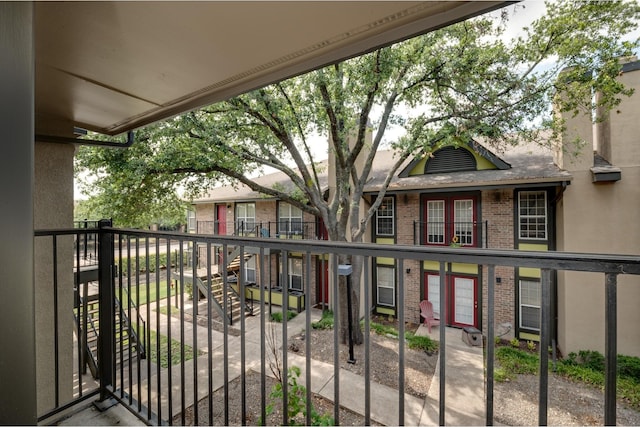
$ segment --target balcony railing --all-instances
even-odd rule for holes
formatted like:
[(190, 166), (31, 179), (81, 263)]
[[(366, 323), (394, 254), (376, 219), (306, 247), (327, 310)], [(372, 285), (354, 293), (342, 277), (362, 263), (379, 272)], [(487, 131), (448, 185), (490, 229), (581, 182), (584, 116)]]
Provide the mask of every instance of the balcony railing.
[[(238, 344), (231, 344), (230, 324), (222, 322), (222, 340), (214, 341), (211, 332), (215, 318), (211, 288), (213, 248), (222, 246), (226, 255), (236, 248), (242, 253), (248, 248), (259, 253), (258, 283), (269, 259), (263, 255), (269, 250), (278, 250), (285, 259), (292, 253), (305, 253), (304, 287), (306, 295), (311, 295), (311, 256), (333, 260), (330, 275), (334, 278), (332, 290), (334, 307), (341, 303), (338, 288), (338, 258), (344, 256), (363, 257), (363, 299), (365, 307), (371, 307), (372, 259), (377, 258), (394, 258), (399, 272), (411, 263), (434, 260), (440, 263), (440, 277), (445, 277), (445, 264), (451, 262), (471, 263), (486, 266), (487, 277), (486, 370), (485, 408), (487, 425), (493, 425), (494, 386), (495, 274), (497, 266), (540, 268), (542, 290), (539, 367), (538, 423), (546, 426), (548, 410), (548, 375), (551, 317), (551, 278), (554, 271), (577, 271), (602, 273), (605, 299), (605, 363), (604, 424), (616, 424), (617, 303), (616, 288), (618, 275), (640, 275), (640, 256), (494, 250), (487, 249), (341, 243), (316, 240), (285, 240), (273, 238), (246, 238), (116, 229), (104, 221), (99, 229), (36, 231), (36, 239), (49, 246), (54, 265), (65, 257), (56, 243), (65, 236), (98, 233), (100, 269), (99, 282), (100, 351), (98, 359), (99, 383), (84, 376), (82, 340), (75, 339), (76, 354), (59, 344), (61, 336), (72, 334), (77, 337), (81, 322), (72, 326), (61, 320), (67, 316), (63, 309), (78, 310), (80, 305), (59, 299), (60, 272), (54, 269), (50, 281), (55, 317), (52, 333), (55, 338), (55, 398), (47, 415), (87, 397), (99, 394), (101, 399), (115, 398), (141, 419), (150, 423), (185, 424), (187, 410), (196, 423), (213, 424), (213, 392), (223, 390), (224, 402), (228, 402), (231, 371), (239, 374), (242, 398), (241, 417), (247, 420), (245, 387), (248, 355), (258, 357), (261, 381), (261, 414), (255, 414), (265, 420), (268, 391), (264, 386), (267, 372), (268, 332), (264, 297), (260, 300), (258, 329), (259, 344), (247, 342), (248, 331), (244, 316), (240, 319)], [(206, 249), (207, 267), (203, 277), (208, 287), (203, 302), (190, 304), (185, 293), (186, 277), (201, 274), (195, 262), (184, 266), (184, 249), (189, 245), (203, 245)], [(146, 347), (150, 356), (144, 360), (133, 340), (122, 336), (123, 316), (116, 316), (115, 299), (122, 301), (124, 311), (131, 310), (133, 299), (146, 323), (133, 326), (141, 337), (141, 328), (146, 328)], [(370, 329), (370, 310), (364, 310), (364, 365), (364, 424), (371, 424)], [(405, 342), (399, 339), (397, 400), (389, 398), (388, 404), (398, 406), (398, 426), (407, 423), (405, 405)], [(439, 424), (444, 425), (448, 406), (445, 400), (447, 351), (445, 328), (440, 328)], [(338, 328), (334, 328), (334, 418), (338, 423), (341, 398)], [(311, 391), (314, 380), (311, 370), (311, 340), (306, 340), (304, 382), (307, 387), (307, 424), (311, 424)], [(280, 336), (282, 372), (286, 372), (291, 363), (288, 350), (287, 316), (283, 316)], [(403, 273), (397, 276), (397, 301), (404, 301), (407, 291)], [(311, 330), (311, 300), (306, 297), (303, 315), (306, 330)], [(289, 389), (285, 387), (282, 394), (283, 424), (287, 424)], [(445, 284), (440, 280), (441, 317), (447, 315)], [(229, 424), (229, 403), (219, 403), (225, 424)], [(207, 327), (207, 337), (199, 336), (190, 321)], [(164, 306), (169, 301), (177, 301), (178, 310), (172, 315)], [(179, 364), (162, 367), (160, 360), (170, 360), (178, 354)], [(283, 310), (287, 311), (288, 289), (282, 288)], [(76, 384), (74, 390), (60, 394), (62, 384)], [(160, 334), (175, 344), (165, 348), (160, 345)], [(199, 413), (199, 406), (192, 403), (208, 401), (208, 411)], [(398, 304), (398, 318), (404, 319), (406, 307)], [(405, 324), (401, 320), (398, 324), (399, 337), (405, 335)], [(61, 376), (72, 366), (73, 381)], [(222, 275), (223, 287), (230, 287), (227, 275)], [(180, 278), (175, 285), (170, 279), (173, 273)], [(191, 361), (184, 360), (190, 351), (195, 355)], [(335, 324), (339, 323), (339, 312), (335, 310)]]
[[(76, 265), (86, 266), (97, 265), (98, 260), (97, 253), (97, 233), (82, 233), (75, 236), (74, 245), (78, 248), (76, 251)], [(96, 229), (98, 226), (98, 221), (92, 220), (84, 220), (80, 221), (74, 221), (74, 227), (80, 229)]]
[(327, 234), (318, 223), (314, 222), (288, 221), (250, 222), (244, 221), (228, 222), (210, 221), (197, 221), (196, 230), (197, 234), (204, 234), (218, 236), (234, 236), (267, 238), (265, 237), (286, 238), (302, 239), (311, 240), (327, 240)]
[(487, 234), (488, 226), (488, 222), (432, 222), (414, 221), (413, 225), (414, 235), (414, 244), (419, 245), (432, 245), (462, 247), (473, 247), (488, 248), (488, 239)]

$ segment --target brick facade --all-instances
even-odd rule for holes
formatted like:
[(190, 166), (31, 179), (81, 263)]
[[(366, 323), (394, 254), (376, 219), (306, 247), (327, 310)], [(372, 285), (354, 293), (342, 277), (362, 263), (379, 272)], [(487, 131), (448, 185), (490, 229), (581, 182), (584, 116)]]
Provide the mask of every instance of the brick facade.
[[(278, 203), (274, 200), (255, 200), (255, 220), (257, 228), (269, 230), (269, 237), (275, 237), (277, 229), (278, 213)], [(272, 287), (279, 286), (280, 258), (278, 254), (266, 255), (264, 262), (265, 269), (264, 274), (260, 274), (261, 261), (256, 256), (256, 278)], [(216, 203), (201, 203), (195, 205), (196, 218), (197, 222), (208, 223), (200, 227), (200, 232), (204, 234), (214, 234), (213, 222), (217, 220), (215, 216), (216, 208)], [(310, 296), (312, 304), (316, 304), (317, 285), (317, 256), (312, 256), (310, 272)], [(226, 223), (231, 225), (235, 220), (235, 203), (227, 203)], [(310, 231), (315, 233), (315, 216), (303, 212), (302, 222), (310, 226)], [(206, 247), (200, 247), (198, 251), (200, 267), (206, 267)], [(303, 266), (303, 278), (305, 278), (307, 265), (304, 254), (302, 258)], [(232, 230), (227, 227), (227, 232), (232, 234)]]
[[(495, 190), (482, 191), (479, 201), (480, 205), (480, 219), (483, 223), (483, 241), (478, 243), (493, 249), (514, 249), (514, 205), (512, 188)], [(417, 234), (419, 228), (416, 221), (421, 221), (420, 193), (407, 193), (396, 196), (396, 243), (410, 245), (419, 242)], [(495, 271), (496, 280), (500, 281), (495, 287), (495, 325), (508, 323), (514, 326), (515, 316), (515, 298), (514, 269), (509, 267), (497, 267)], [(404, 320), (408, 322), (420, 322), (419, 302), (425, 298), (424, 291), (424, 281), (422, 269), (418, 261), (406, 260), (402, 271), (397, 272), (404, 276), (405, 295), (404, 306)], [(486, 334), (487, 314), (487, 267), (483, 266), (480, 271), (482, 300), (482, 329)], [(512, 327), (509, 333), (504, 337), (509, 338), (513, 336), (514, 328)], [(497, 330), (503, 331), (504, 327)]]
[[(502, 190), (483, 191), (481, 204), (482, 210), (482, 219), (487, 223), (487, 247), (491, 249), (514, 249), (514, 193), (512, 189), (500, 189)], [(515, 273), (514, 268), (499, 266), (495, 269), (496, 282), (495, 287), (494, 299), (495, 303), (495, 325), (510, 323), (512, 327), (508, 334), (503, 338), (512, 338), (515, 328), (515, 285), (514, 281)], [(487, 301), (488, 297), (487, 270), (486, 265), (483, 269), (482, 288), (483, 309), (482, 314), (482, 330), (486, 334), (487, 316)], [(497, 328), (498, 332), (504, 328)]]
[[(477, 245), (495, 249), (514, 249), (514, 189), (498, 189), (479, 192), (479, 219), (483, 224), (483, 238)], [(395, 210), (395, 244), (404, 245), (420, 244), (417, 234), (420, 229), (421, 213), (421, 192), (394, 194)], [(513, 326), (505, 338), (512, 338), (515, 328), (515, 296), (514, 269), (507, 267), (497, 267), (495, 271), (496, 280), (495, 293), (495, 322), (498, 333), (505, 330), (498, 325), (508, 323)], [(420, 322), (419, 303), (424, 298), (424, 273), (420, 262), (406, 259), (401, 270), (396, 273), (403, 276), (405, 289), (404, 310), (404, 320), (408, 322)], [(276, 229), (275, 225), (278, 219), (278, 203), (273, 200), (256, 201), (256, 223), (261, 227), (269, 229), (272, 235)], [(482, 266), (479, 270), (479, 291), (482, 295), (481, 324), (483, 330), (486, 334), (487, 314), (487, 266)], [(280, 270), (279, 256), (273, 254), (265, 262), (265, 272), (263, 282), (267, 281), (272, 286), (280, 285), (278, 274)], [(318, 302), (318, 271), (317, 257), (313, 256), (311, 263), (310, 280), (310, 297), (312, 305)], [(215, 204), (196, 204), (196, 216), (198, 221), (215, 221)], [(227, 223), (232, 222), (235, 211), (235, 205), (230, 203), (227, 212)], [(315, 223), (315, 218), (303, 212), (303, 223)], [(306, 262), (303, 255), (303, 276), (306, 277)], [(257, 277), (261, 277), (259, 272), (260, 261), (256, 260)], [(370, 225), (370, 230), (375, 230), (375, 215)]]

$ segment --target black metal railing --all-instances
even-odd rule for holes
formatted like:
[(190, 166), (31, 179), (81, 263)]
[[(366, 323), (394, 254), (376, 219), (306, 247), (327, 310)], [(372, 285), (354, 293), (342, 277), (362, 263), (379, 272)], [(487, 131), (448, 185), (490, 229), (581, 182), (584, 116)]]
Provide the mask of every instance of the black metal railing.
[[(93, 232), (87, 232), (75, 235), (74, 246), (76, 249), (76, 266), (79, 265), (86, 266), (97, 265), (98, 261), (97, 252), (97, 233)], [(98, 221), (94, 220), (84, 220), (80, 221), (74, 221), (74, 228), (83, 229), (97, 229), (98, 225)]]
[[(268, 394), (266, 387), (268, 345), (264, 337), (268, 334), (265, 286), (259, 286), (261, 295), (256, 324), (249, 330), (245, 317), (241, 316), (234, 335), (228, 322), (222, 321), (220, 335), (213, 336), (215, 314), (212, 308), (211, 280), (216, 247), (222, 247), (223, 266), (228, 264), (227, 256), (237, 247), (242, 254), (249, 249), (259, 256), (257, 278), (260, 285), (271, 251), (277, 251), (283, 258), (283, 275), (287, 276), (287, 260), (290, 253), (303, 254), (305, 258), (304, 283), (306, 295), (312, 295), (311, 258), (332, 259), (333, 305), (340, 306), (337, 261), (345, 256), (360, 257), (363, 263), (363, 302), (365, 307), (372, 307), (372, 260), (379, 258), (394, 258), (398, 271), (403, 272), (406, 266), (428, 260), (440, 262), (440, 278), (446, 277), (446, 264), (450, 262), (470, 263), (486, 266), (487, 280), (486, 360), (485, 423), (493, 425), (494, 383), (496, 266), (540, 268), (542, 290), (539, 364), (538, 423), (547, 425), (548, 403), (548, 372), (552, 309), (550, 296), (552, 275), (555, 271), (577, 271), (603, 274), (602, 285), (605, 291), (605, 361), (604, 424), (609, 425), (616, 423), (616, 322), (617, 312), (616, 287), (618, 275), (640, 275), (640, 256), (497, 250), (486, 249), (366, 244), (268, 238), (246, 238), (116, 229), (103, 222), (99, 232), (101, 334), (100, 332), (100, 399), (115, 398), (143, 420), (152, 423), (187, 424), (230, 424), (229, 409), (230, 380), (234, 377), (240, 381), (242, 423), (248, 419), (246, 400), (246, 376), (250, 366), (259, 370), (261, 386), (260, 412), (255, 418), (265, 419)], [(133, 284), (156, 296), (138, 304), (148, 329), (146, 347), (151, 355), (145, 360), (134, 356), (134, 346), (115, 337), (113, 299)], [(364, 424), (371, 424), (370, 330), (371, 314), (366, 309), (363, 314), (364, 336), (364, 391), (361, 397), (364, 403)], [(388, 398), (388, 405), (397, 405), (398, 425), (406, 424), (404, 387), (406, 374), (404, 341), (400, 339), (398, 351), (398, 395)], [(448, 403), (445, 399), (447, 350), (445, 328), (440, 328), (440, 372), (438, 412), (440, 424), (444, 426)], [(184, 274), (201, 274), (209, 285), (204, 302), (189, 301), (185, 292)], [(334, 328), (334, 419), (339, 423), (341, 401), (338, 328)], [(313, 387), (311, 340), (305, 340), (304, 379), (307, 389), (307, 424), (311, 424), (311, 391)], [(195, 260), (186, 267), (182, 261), (186, 247), (198, 245), (205, 248), (206, 267), (203, 275)], [(287, 316), (283, 316), (280, 338), (282, 371), (286, 372), (291, 363), (288, 351)], [(52, 252), (56, 253), (56, 236), (79, 232), (78, 231), (36, 231), (36, 238), (53, 238)], [(440, 280), (441, 317), (446, 318), (448, 307), (444, 280)], [(304, 329), (311, 330), (311, 299), (306, 297), (304, 304)], [(403, 274), (397, 274), (398, 301), (405, 301), (407, 291)], [(284, 387), (282, 394), (283, 425), (288, 423), (288, 388)], [(121, 254), (129, 239), (137, 241), (135, 251), (128, 250), (129, 261), (123, 263)], [(288, 288), (282, 287), (282, 310), (288, 310)], [(244, 302), (246, 296), (243, 281), (238, 281), (240, 299)], [(406, 307), (400, 303), (397, 316), (404, 320)], [(399, 336), (405, 336), (405, 322), (398, 322)], [(221, 392), (223, 399), (214, 405), (214, 392)], [(222, 419), (214, 423), (214, 410), (222, 414)], [(223, 287), (230, 287), (228, 276), (223, 275)], [(333, 322), (339, 324), (340, 312), (336, 309)], [(65, 363), (64, 356), (56, 354), (56, 363)], [(177, 301), (177, 308), (165, 308), (172, 301)], [(172, 287), (172, 272), (179, 278)], [(55, 411), (64, 403), (56, 401)], [(88, 392), (81, 390), (76, 400)], [(170, 345), (160, 345), (165, 338)], [(54, 275), (52, 292), (56, 292)]]
[(419, 245), (431, 245), (461, 247), (469, 247), (488, 248), (488, 222), (427, 222), (414, 220), (413, 225), (414, 244)]
[(196, 230), (197, 234), (217, 235), (224, 236), (257, 237), (264, 238), (270, 237), (315, 240), (327, 240), (327, 235), (326, 231), (319, 223), (310, 221), (283, 220), (279, 221), (255, 222), (251, 221), (222, 222), (216, 221), (197, 221), (196, 226)]

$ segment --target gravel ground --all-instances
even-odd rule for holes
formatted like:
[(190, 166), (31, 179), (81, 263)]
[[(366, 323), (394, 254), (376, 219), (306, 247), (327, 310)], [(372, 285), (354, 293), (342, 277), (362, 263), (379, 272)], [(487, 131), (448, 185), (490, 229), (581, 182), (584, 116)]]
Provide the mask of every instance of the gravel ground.
[[(398, 389), (398, 340), (393, 337), (382, 336), (372, 333), (370, 340), (370, 377), (372, 381)], [(405, 344), (405, 390), (407, 394), (423, 398), (427, 395), (438, 358), (437, 354), (428, 354), (424, 351), (410, 349)], [(333, 330), (313, 330), (311, 334), (311, 354), (313, 359), (333, 364)], [(354, 358), (357, 362), (353, 364), (348, 363), (349, 349), (348, 345), (340, 345), (340, 367), (364, 377), (364, 345), (354, 346)], [(288, 351), (304, 355), (307, 336), (300, 334), (293, 338)]]
[[(261, 389), (260, 374), (251, 370), (246, 376), (246, 425), (260, 425), (261, 407)], [(224, 389), (219, 389), (213, 394), (212, 417), (210, 420), (208, 397), (199, 401), (198, 412), (199, 425), (225, 425), (224, 410), (224, 404), (225, 400)], [(242, 408), (241, 401), (241, 383), (239, 378), (229, 382), (228, 401), (228, 425), (241, 425)], [(349, 425), (356, 426), (364, 424), (364, 417), (349, 410), (341, 408), (340, 413), (340, 425)], [(327, 414), (333, 417), (334, 412), (333, 403), (319, 396), (313, 396), (313, 408), (320, 414)], [(276, 400), (273, 413), (267, 417), (267, 425), (283, 425), (281, 402)], [(193, 407), (186, 409), (184, 423), (181, 416), (174, 417), (173, 425), (193, 425), (194, 416)], [(269, 404), (269, 394), (271, 389), (276, 382), (273, 378), (266, 377), (266, 404)], [(296, 419), (298, 425), (306, 425), (306, 420), (301, 414)]]
[[(604, 425), (604, 396), (602, 391), (595, 387), (551, 375), (549, 378), (548, 425)], [(538, 425), (538, 376), (532, 375), (520, 375), (514, 380), (495, 384), (494, 393), (494, 419), (496, 423), (507, 425)], [(619, 402), (617, 406), (617, 425), (635, 426), (640, 425), (640, 412), (634, 410)]]
[[(549, 379), (549, 402), (548, 425), (603, 425), (604, 401), (603, 391), (595, 387), (551, 375)], [(496, 424), (509, 425), (538, 425), (538, 375), (519, 375), (516, 379), (494, 384), (494, 420)], [(371, 333), (371, 380), (396, 389), (398, 382), (398, 341), (395, 337), (381, 336)], [(407, 393), (419, 397), (426, 397), (439, 355), (410, 349), (405, 345), (405, 389)], [(289, 352), (305, 355), (305, 339), (311, 339), (311, 358), (333, 364), (333, 330), (312, 330), (310, 335), (302, 333), (289, 340)], [(255, 425), (259, 423), (261, 395), (260, 375), (252, 371), (246, 374), (247, 415), (246, 424)], [(229, 425), (241, 425), (241, 382), (237, 379), (229, 383)], [(355, 365), (347, 363), (349, 348), (345, 345), (340, 345), (340, 367), (362, 376), (364, 372), (364, 346), (354, 346)], [(640, 412), (619, 401), (617, 412), (618, 425), (640, 425)], [(225, 424), (223, 415), (224, 401), (224, 390), (218, 390), (213, 397), (213, 425)], [(340, 425), (362, 425), (365, 418), (341, 407)], [(318, 413), (333, 415), (333, 403), (315, 395), (313, 404)], [(199, 424), (210, 424), (208, 399), (203, 399), (199, 405)], [(268, 425), (282, 425), (281, 405), (276, 405), (274, 413), (266, 419)], [(191, 407), (186, 413), (185, 425), (193, 424), (193, 411)], [(275, 381), (267, 377), (267, 404), (269, 392)], [(407, 324), (406, 330), (417, 330), (417, 325)], [(181, 417), (175, 417), (174, 424), (183, 424)], [(300, 423), (305, 424), (305, 419), (299, 419)]]

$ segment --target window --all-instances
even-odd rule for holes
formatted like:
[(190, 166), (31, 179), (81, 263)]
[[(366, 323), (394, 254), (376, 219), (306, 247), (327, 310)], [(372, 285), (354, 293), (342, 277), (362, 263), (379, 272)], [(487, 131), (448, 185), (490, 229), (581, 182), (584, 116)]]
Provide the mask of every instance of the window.
[(449, 197), (426, 199), (424, 206), (424, 211), (425, 221), (423, 227), (423, 244), (432, 245), (449, 245), (453, 244), (461, 246), (476, 246), (478, 241), (476, 229), (477, 225), (476, 212), (476, 204), (477, 198), (474, 196), (454, 197)]
[(428, 292), (427, 299), (432, 303), (434, 314), (434, 319), (440, 319), (440, 277), (437, 275), (428, 275), (428, 282), (427, 286)]
[(393, 197), (384, 197), (381, 204), (378, 208), (376, 215), (376, 231), (377, 235), (381, 235), (390, 236), (394, 235), (394, 201)]
[(473, 243), (474, 214), (473, 209), (473, 200), (464, 199), (462, 200), (454, 200), (454, 225), (453, 223), (454, 230), (453, 232), (454, 236), (458, 237), (458, 243), (461, 245), (472, 245)]
[(282, 235), (302, 235), (303, 230), (302, 217), (302, 210), (299, 208), (286, 203), (279, 203), (278, 216), (279, 216), (278, 229), (278, 233)]
[(255, 203), (237, 203), (236, 206), (236, 235), (244, 235), (255, 232)]
[(541, 295), (540, 282), (533, 280), (519, 280), (519, 320), (520, 328), (537, 331), (540, 331), (540, 311)]
[(196, 233), (196, 215), (195, 211), (189, 210), (187, 212), (187, 232), (190, 233)]
[(547, 214), (546, 191), (521, 191), (518, 195), (519, 229), (519, 238), (524, 239), (544, 240), (547, 239)]
[[(290, 290), (303, 292), (303, 269), (302, 267), (303, 263), (301, 258), (288, 258), (288, 270), (287, 285)], [(281, 266), (282, 269), (282, 263)]]
[(377, 305), (395, 307), (395, 267), (377, 266), (376, 274), (377, 282)]
[(443, 200), (429, 200), (427, 203), (427, 244), (444, 244), (445, 240), (445, 204)]
[(256, 256), (252, 256), (246, 260), (244, 264), (245, 271), (244, 278), (244, 283), (256, 283)]

